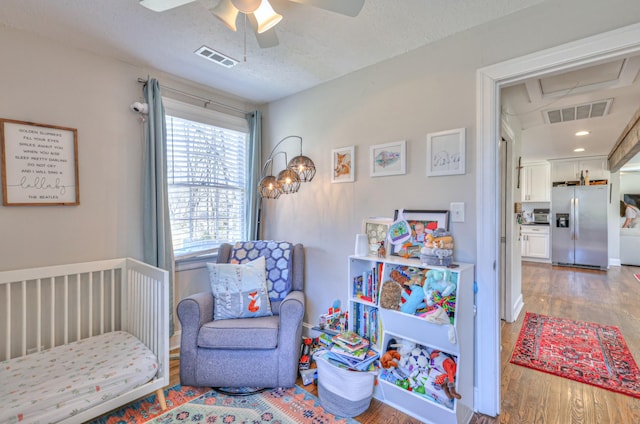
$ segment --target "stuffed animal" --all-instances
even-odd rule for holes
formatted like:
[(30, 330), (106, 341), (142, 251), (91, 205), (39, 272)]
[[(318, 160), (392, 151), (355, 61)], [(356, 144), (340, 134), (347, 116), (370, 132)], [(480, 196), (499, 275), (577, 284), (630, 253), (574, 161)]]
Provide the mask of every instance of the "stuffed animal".
[(403, 285), (409, 282), (409, 277), (403, 273), (396, 269), (395, 269), (390, 272), (390, 278), (401, 285)]
[(399, 310), (400, 306), (401, 298), (403, 290), (402, 286), (398, 282), (391, 280), (387, 280), (382, 286), (380, 296), (380, 305), (382, 308), (394, 310)]
[(393, 367), (398, 367), (398, 362), (395, 362), (401, 359), (401, 354), (394, 350), (389, 350), (383, 355), (382, 356), (380, 360), (381, 366), (386, 369)]
[(411, 353), (416, 346), (416, 344), (412, 342), (405, 340), (401, 340), (401, 342), (390, 345), (390, 347), (396, 348), (401, 357), (397, 365), (401, 368), (408, 369), (409, 367), (409, 362)]
[(432, 372), (434, 371), (442, 373), (435, 378), (435, 383), (441, 386), (449, 399), (461, 399), (461, 395), (456, 391), (455, 384), (455, 376), (457, 369), (457, 365), (454, 359), (450, 356), (438, 350), (433, 350), (430, 356), (430, 365)]
[(449, 235), (449, 233), (443, 229), (437, 229), (432, 233), (426, 235), (424, 247), (430, 248), (453, 249), (453, 237)]
[(435, 304), (434, 297), (436, 291), (440, 297), (446, 297), (455, 292), (457, 285), (451, 279), (451, 272), (447, 270), (430, 269), (426, 274), (425, 289), (425, 300), (428, 306), (432, 306)]
[(425, 293), (422, 286), (415, 284), (410, 287), (411, 293), (407, 294), (404, 290), (401, 295), (405, 301), (400, 307), (400, 311), (409, 314), (415, 314), (417, 310), (424, 308), (428, 305), (425, 302)]
[(408, 362), (410, 368), (412, 372), (419, 371), (428, 371), (430, 364), (430, 352), (425, 348), (421, 346), (415, 346), (410, 353)]

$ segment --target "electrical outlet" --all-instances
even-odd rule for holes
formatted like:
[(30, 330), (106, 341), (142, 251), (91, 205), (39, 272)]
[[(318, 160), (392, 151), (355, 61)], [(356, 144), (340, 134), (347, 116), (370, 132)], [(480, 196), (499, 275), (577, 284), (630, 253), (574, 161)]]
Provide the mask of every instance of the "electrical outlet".
[(453, 222), (464, 222), (465, 220), (464, 203), (462, 202), (452, 202), (451, 204), (450, 202), (451, 220)]

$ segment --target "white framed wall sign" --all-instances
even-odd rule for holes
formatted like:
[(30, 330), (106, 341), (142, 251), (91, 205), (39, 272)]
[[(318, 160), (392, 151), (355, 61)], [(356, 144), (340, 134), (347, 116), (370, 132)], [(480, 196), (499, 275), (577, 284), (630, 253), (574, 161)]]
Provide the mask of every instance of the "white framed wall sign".
[(466, 172), (465, 165), (466, 160), (465, 156), (466, 142), (466, 127), (450, 130), (427, 134), (427, 141), (426, 176), (443, 176), (463, 174)]
[(0, 141), (2, 157), (3, 205), (10, 206), (79, 205), (79, 197), (77, 129), (5, 119), (0, 119)]

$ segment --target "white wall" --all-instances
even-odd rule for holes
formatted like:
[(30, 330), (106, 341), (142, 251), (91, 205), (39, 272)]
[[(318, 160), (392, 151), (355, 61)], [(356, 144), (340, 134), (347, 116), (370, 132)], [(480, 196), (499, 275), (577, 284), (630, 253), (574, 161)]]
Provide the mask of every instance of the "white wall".
[(620, 200), (622, 200), (623, 194), (636, 194), (640, 193), (640, 172), (620, 172)]
[(137, 77), (146, 75), (130, 66), (67, 47), (20, 31), (0, 26), (0, 54), (3, 64), (0, 68), (0, 117), (10, 119), (74, 128), (78, 129), (78, 155), (80, 198), (80, 206), (24, 206), (0, 207), (0, 266), (1, 270), (128, 256), (140, 258), (142, 253), (141, 226), (141, 126), (128, 106), (141, 96), (141, 87), (136, 81)]
[[(74, 128), (78, 129), (78, 149), (80, 206), (0, 206), (0, 270), (4, 270), (129, 256), (142, 259), (142, 198), (143, 128), (138, 115), (128, 110), (132, 101), (142, 101), (142, 85), (137, 82), (137, 78), (155, 77), (164, 85), (249, 110), (255, 106), (212, 89), (193, 84), (151, 69), (131, 65), (76, 49), (24, 32), (0, 26), (0, 56), (3, 64), (0, 68), (0, 117), (9, 119)], [(175, 300), (209, 287), (206, 268), (176, 273)], [(163, 95), (189, 102), (195, 101), (164, 90)]]

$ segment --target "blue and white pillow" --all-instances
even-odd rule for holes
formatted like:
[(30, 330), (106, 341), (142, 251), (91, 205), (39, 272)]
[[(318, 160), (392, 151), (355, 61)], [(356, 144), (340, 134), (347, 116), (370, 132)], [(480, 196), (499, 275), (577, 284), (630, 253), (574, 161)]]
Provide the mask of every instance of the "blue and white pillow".
[(208, 263), (207, 265), (212, 293), (214, 297), (214, 320), (257, 317), (273, 315), (267, 289), (265, 261), (265, 257), (260, 257), (255, 260), (244, 264), (225, 263), (221, 264)]

